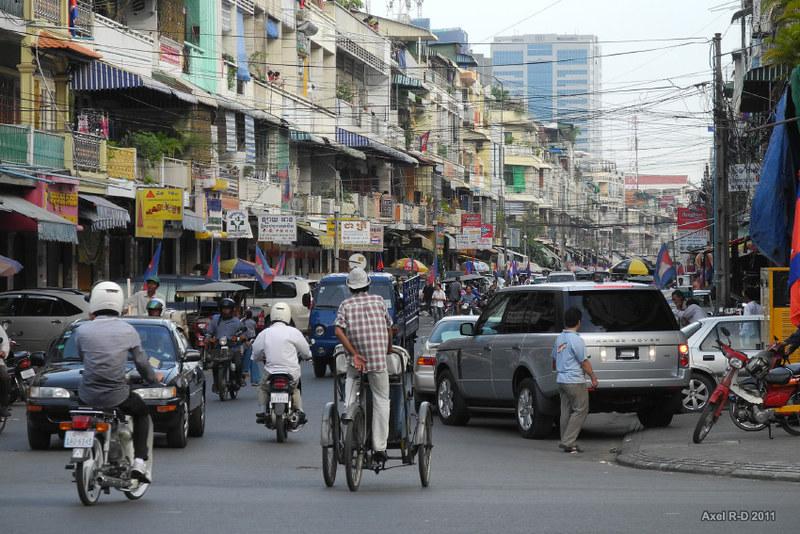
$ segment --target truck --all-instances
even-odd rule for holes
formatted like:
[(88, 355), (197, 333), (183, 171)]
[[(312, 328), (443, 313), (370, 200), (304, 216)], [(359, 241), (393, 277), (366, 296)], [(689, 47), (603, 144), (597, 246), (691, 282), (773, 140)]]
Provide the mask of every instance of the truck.
[[(314, 291), (309, 322), (310, 341), (312, 350), (314, 374), (319, 378), (324, 377), (329, 367), (335, 373), (334, 349), (339, 342), (335, 334), (335, 319), (340, 304), (351, 295), (346, 285), (347, 273), (333, 273), (322, 278)], [(421, 276), (415, 275), (405, 279), (399, 278), (387, 273), (370, 273), (370, 293), (381, 296), (385, 301), (394, 325), (394, 344), (404, 347), (413, 358), (417, 334), (419, 327), (420, 299), (419, 294), (424, 284)]]

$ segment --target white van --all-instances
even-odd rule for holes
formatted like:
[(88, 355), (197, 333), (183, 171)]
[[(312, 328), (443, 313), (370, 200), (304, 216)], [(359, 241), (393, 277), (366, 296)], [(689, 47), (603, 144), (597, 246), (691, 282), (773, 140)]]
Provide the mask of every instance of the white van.
[(308, 280), (299, 276), (277, 276), (265, 290), (254, 278), (235, 278), (230, 281), (252, 288), (253, 292), (248, 293), (247, 301), (249, 305), (263, 307), (268, 315), (270, 306), (278, 302), (286, 302), (291, 308), (293, 324), (304, 333), (308, 332), (310, 310), (312, 301), (311, 288)]

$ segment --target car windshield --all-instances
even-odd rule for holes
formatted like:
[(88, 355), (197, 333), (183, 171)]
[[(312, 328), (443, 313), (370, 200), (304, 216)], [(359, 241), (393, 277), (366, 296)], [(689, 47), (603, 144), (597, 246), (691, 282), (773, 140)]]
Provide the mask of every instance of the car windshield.
[[(176, 360), (175, 348), (171, 334), (168, 328), (162, 325), (154, 324), (135, 324), (133, 325), (140, 337), (143, 350), (148, 358), (154, 358), (162, 362), (171, 362)], [(56, 343), (53, 348), (52, 361), (82, 361), (77, 350), (74, 336), (76, 329), (68, 329)]]
[[(338, 308), (342, 301), (353, 295), (344, 283), (322, 283), (317, 287), (314, 305), (315, 307), (324, 308)], [(384, 298), (388, 309), (392, 309), (392, 285), (387, 283), (378, 283), (372, 282), (368, 293), (378, 295)]]
[(602, 291), (580, 291), (570, 292), (568, 305), (576, 307), (582, 311), (581, 332), (628, 332), (678, 330), (678, 325), (665, 300), (659, 292), (647, 290), (606, 290)]
[(454, 338), (461, 337), (460, 328), (462, 324), (470, 321), (449, 320), (451, 321), (442, 321), (437, 324), (430, 336), (428, 342), (438, 344)]
[(689, 325), (688, 325), (681, 329), (687, 339), (696, 333), (701, 327), (703, 323), (695, 322)]

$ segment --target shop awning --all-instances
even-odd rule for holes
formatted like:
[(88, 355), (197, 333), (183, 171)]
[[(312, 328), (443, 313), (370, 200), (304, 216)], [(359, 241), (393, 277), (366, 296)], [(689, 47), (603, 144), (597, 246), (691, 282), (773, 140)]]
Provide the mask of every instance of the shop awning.
[(299, 143), (303, 142), (316, 144), (323, 145), (327, 145), (326, 140), (323, 138), (314, 134), (302, 130), (290, 129), (290, 142)]
[(79, 194), (79, 198), (91, 204), (91, 208), (79, 211), (81, 216), (91, 221), (91, 230), (96, 231), (108, 230), (115, 228), (126, 228), (130, 221), (130, 217), (128, 210), (113, 203), (101, 197), (87, 194)]
[(0, 195), (0, 212), (15, 213), (27, 218), (31, 219), (37, 222), (38, 238), (45, 241), (56, 241), (77, 244), (77, 226), (69, 221), (58, 216), (21, 198), (9, 195)]
[(184, 208), (183, 213), (183, 218), (182, 225), (184, 230), (188, 230), (198, 232), (205, 232), (206, 230), (205, 223), (203, 217), (191, 210)]
[(421, 246), (423, 248), (432, 251), (434, 250), (434, 241), (431, 239), (420, 233), (413, 233), (412, 237), (420, 240)]
[(58, 50), (79, 56), (83, 59), (100, 59), (102, 55), (85, 46), (73, 41), (67, 37), (58, 37), (46, 31), (42, 31), (39, 35), (37, 41), (37, 48), (41, 50), (49, 49), (52, 50)]
[(419, 89), (423, 88), (422, 82), (418, 79), (408, 76), (404, 74), (397, 73), (393, 74), (392, 83), (399, 86), (414, 89)]
[(336, 132), (336, 141), (344, 145), (357, 148), (370, 149), (388, 157), (410, 165), (418, 166), (418, 161), (410, 156), (400, 151), (381, 143), (355, 133), (337, 127)]
[(198, 99), (194, 96), (183, 91), (173, 88), (166, 84), (151, 78), (124, 70), (99, 61), (95, 61), (76, 70), (72, 75), (71, 86), (74, 91), (96, 91), (141, 88), (147, 88), (167, 94), (189, 103), (198, 103)]

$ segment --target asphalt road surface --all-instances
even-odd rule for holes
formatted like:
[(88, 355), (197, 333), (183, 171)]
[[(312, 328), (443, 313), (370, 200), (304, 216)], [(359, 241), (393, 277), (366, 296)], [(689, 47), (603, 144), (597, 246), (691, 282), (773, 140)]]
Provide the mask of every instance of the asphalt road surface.
[[(322, 481), (319, 439), (321, 409), (332, 393), (332, 378), (314, 379), (310, 367), (304, 367), (304, 401), (311, 421), (301, 433), (290, 434), (288, 443), (276, 444), (275, 433), (255, 424), (255, 389), (247, 387), (238, 400), (222, 403), (209, 395), (206, 435), (191, 439), (185, 450), (158, 447), (155, 452), (154, 483), (143, 499), (133, 503), (118, 492), (102, 496), (99, 504), (88, 509), (80, 504), (70, 472), (64, 469), (70, 454), (61, 448), (35, 453), (27, 448), (23, 406), (14, 406), (14, 417), (0, 437), (0, 533), (60, 534), (78, 532), (112, 532), (116, 534), (181, 531), (186, 533), (291, 532), (405, 533), (416, 532), (466, 533), (479, 532), (640, 532), (797, 531), (798, 485), (792, 484), (633, 470), (613, 464), (613, 452), (636, 419), (626, 415), (590, 415), (581, 442), (587, 451), (580, 456), (564, 454), (557, 447), (557, 440), (531, 441), (518, 437), (512, 418), (498, 416), (474, 418), (466, 428), (445, 427), (435, 420), (431, 488), (421, 488), (416, 467), (396, 469), (376, 475), (365, 471), (359, 493), (349, 493), (340, 465), (336, 486), (328, 490)], [(702, 522), (703, 512), (774, 511), (774, 522)]]

